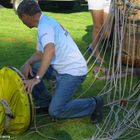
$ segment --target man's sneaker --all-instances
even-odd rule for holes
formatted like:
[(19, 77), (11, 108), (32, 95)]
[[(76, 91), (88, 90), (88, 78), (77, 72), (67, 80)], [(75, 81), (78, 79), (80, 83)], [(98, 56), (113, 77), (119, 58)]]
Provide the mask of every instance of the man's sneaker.
[(87, 48), (88, 53), (91, 54), (92, 54), (93, 50), (90, 46)]
[[(96, 64), (100, 64), (104, 63), (104, 61), (101, 57), (97, 58), (97, 57), (94, 53), (92, 57), (93, 59)], [(93, 50), (90, 46), (90, 44), (88, 48), (87, 47), (87, 52), (91, 55), (93, 51)]]
[(100, 96), (95, 97), (94, 98), (96, 101), (96, 106), (94, 111), (91, 116), (91, 123), (94, 124), (101, 122), (101, 121), (103, 117), (103, 112), (102, 112), (104, 101), (103, 103), (103, 98)]

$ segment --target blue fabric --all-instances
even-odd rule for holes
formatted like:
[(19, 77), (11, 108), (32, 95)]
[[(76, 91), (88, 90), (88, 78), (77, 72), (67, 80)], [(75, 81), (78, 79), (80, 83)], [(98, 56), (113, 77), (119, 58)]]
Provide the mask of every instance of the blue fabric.
[[(49, 107), (49, 113), (52, 117), (59, 118), (69, 118), (86, 116), (91, 115), (95, 108), (96, 103), (94, 98), (77, 99), (73, 99), (73, 95), (77, 92), (75, 92), (77, 88), (81, 85), (84, 80), (85, 80), (86, 76), (74, 76), (67, 74), (59, 74), (50, 66), (43, 78), (46, 79), (55, 79), (56, 76), (56, 84), (55, 91), (51, 98), (50, 97), (48, 93), (47, 87), (44, 84), (42, 80), (38, 85), (36, 85), (33, 91), (33, 95), (35, 99), (40, 106), (44, 106)], [(35, 63), (37, 64), (32, 65), (33, 72), (36, 73), (39, 66), (39, 63)]]

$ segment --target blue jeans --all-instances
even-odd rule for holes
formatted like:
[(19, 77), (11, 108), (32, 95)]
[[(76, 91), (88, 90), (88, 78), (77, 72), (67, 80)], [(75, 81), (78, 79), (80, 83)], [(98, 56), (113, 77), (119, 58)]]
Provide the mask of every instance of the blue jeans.
[[(44, 76), (43, 79), (56, 79), (56, 85), (54, 95), (53, 93), (52, 97), (49, 96), (47, 87), (44, 84), (42, 80), (38, 85), (36, 85), (33, 90), (33, 95), (38, 105), (42, 106), (49, 107), (49, 113), (52, 117), (59, 118), (70, 118), (86, 116), (91, 115), (95, 108), (96, 103), (94, 98), (77, 99), (73, 99), (73, 95), (77, 92), (75, 92), (77, 88), (81, 85), (84, 80), (85, 80), (86, 76), (74, 76), (67, 74), (59, 74), (50, 66)], [(40, 63), (35, 63), (32, 67), (33, 73), (36, 74), (39, 67)]]

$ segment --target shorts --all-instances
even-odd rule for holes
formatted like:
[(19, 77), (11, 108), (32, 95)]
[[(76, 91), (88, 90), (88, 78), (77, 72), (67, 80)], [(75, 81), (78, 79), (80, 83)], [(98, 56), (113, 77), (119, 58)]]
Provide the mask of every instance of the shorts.
[(105, 13), (109, 13), (110, 11), (111, 0), (88, 0), (88, 9), (91, 10), (103, 10)]

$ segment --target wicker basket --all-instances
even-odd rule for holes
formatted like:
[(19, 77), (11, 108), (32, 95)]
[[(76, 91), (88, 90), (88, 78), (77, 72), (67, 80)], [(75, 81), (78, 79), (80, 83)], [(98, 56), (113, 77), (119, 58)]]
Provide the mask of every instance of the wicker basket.
[[(131, 66), (133, 65), (135, 67), (140, 67), (140, 11), (139, 9), (135, 9), (133, 6), (129, 11), (129, 13), (127, 17), (129, 19), (125, 20), (127, 21), (127, 25), (125, 26), (125, 30), (123, 43), (122, 54), (122, 62), (123, 64), (127, 64)], [(140, 0), (138, 3), (138, 0), (130, 0), (133, 4), (138, 6), (139, 4), (140, 6)], [(129, 6), (128, 8), (130, 8)]]

